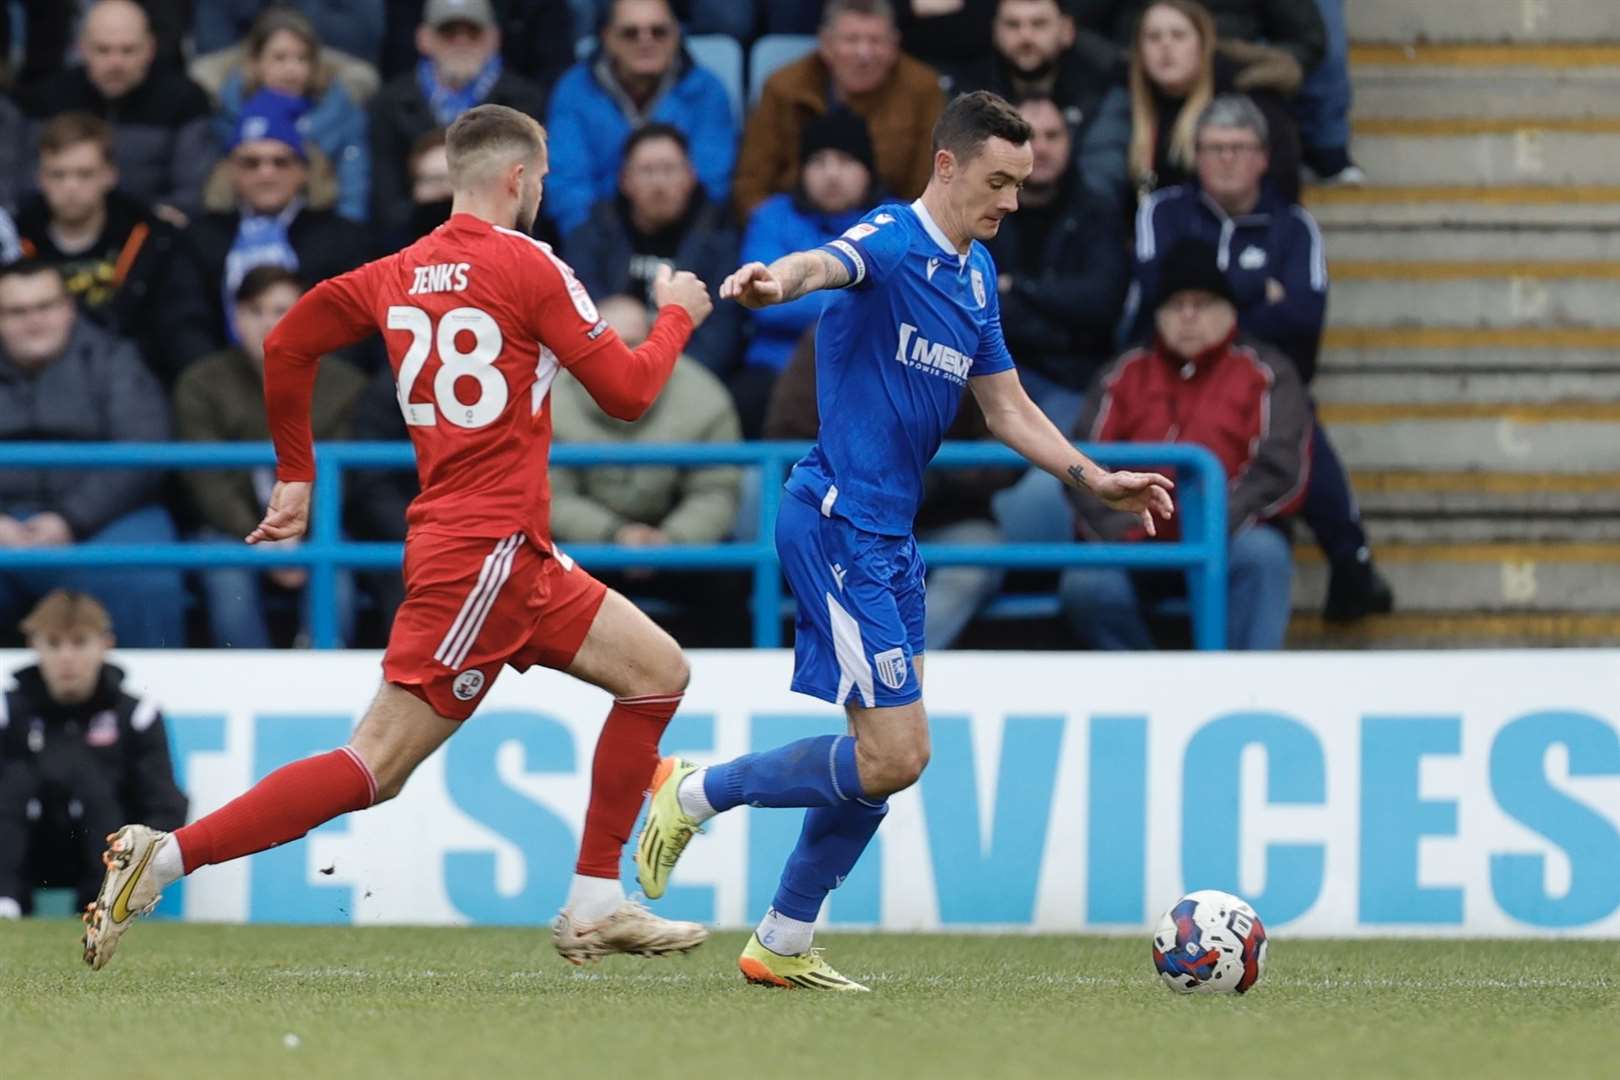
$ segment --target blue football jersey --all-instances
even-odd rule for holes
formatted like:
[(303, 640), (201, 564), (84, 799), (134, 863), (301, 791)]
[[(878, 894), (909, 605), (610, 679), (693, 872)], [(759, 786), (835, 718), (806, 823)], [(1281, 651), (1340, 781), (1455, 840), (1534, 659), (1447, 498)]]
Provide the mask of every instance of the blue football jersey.
[(959, 255), (920, 202), (882, 205), (823, 248), (847, 266), (853, 281), (842, 291), (831, 295), (821, 317), (816, 336), (817, 397), (820, 423), (817, 444), (788, 477), (788, 490), (872, 533), (909, 536), (922, 498), (924, 472), (957, 413), (968, 378), (1010, 370), (1014, 365), (1002, 335), (994, 264), (987, 250), (975, 240), (966, 255)]

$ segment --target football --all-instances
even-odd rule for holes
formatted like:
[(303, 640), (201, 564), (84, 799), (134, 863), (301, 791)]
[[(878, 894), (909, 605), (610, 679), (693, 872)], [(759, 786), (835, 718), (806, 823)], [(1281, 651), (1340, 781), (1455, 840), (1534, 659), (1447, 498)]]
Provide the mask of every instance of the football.
[(1154, 966), (1167, 987), (1181, 993), (1246, 993), (1258, 982), (1264, 970), (1268, 944), (1265, 930), (1256, 911), (1242, 899), (1219, 890), (1201, 890), (1184, 895), (1161, 919), (1152, 941)]

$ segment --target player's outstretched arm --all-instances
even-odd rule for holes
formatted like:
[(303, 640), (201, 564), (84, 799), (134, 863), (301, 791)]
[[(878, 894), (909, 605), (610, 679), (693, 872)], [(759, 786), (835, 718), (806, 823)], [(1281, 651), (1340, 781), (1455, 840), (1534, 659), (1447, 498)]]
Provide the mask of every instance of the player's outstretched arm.
[(727, 277), (720, 287), (720, 299), (733, 299), (747, 308), (754, 309), (792, 301), (817, 290), (843, 288), (852, 281), (849, 270), (835, 257), (817, 248), (783, 256), (767, 266), (759, 262), (747, 263)]
[(1076, 448), (1027, 395), (1014, 369), (972, 378), (969, 382), (994, 437), (1073, 488), (1089, 491), (1113, 509), (1138, 513), (1148, 536), (1156, 535), (1156, 519), (1168, 520), (1173, 514), (1173, 481), (1159, 474), (1105, 470)]

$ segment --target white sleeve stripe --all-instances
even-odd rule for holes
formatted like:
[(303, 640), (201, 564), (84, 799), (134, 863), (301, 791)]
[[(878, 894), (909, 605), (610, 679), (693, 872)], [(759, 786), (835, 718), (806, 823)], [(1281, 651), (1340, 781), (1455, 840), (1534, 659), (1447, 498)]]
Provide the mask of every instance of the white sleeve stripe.
[(1318, 292), (1325, 292), (1328, 287), (1328, 266), (1325, 254), (1325, 249), (1319, 227), (1314, 218), (1304, 208), (1294, 207), (1294, 213), (1305, 225), (1310, 237), (1311, 247), (1311, 287)]
[(1154, 216), (1159, 205), (1170, 196), (1181, 192), (1182, 188), (1178, 186), (1157, 190), (1141, 201), (1137, 215), (1137, 259), (1141, 262), (1149, 261), (1157, 257), (1154, 224)]
[(131, 716), (131, 726), (136, 731), (144, 731), (151, 726), (158, 716), (160, 711), (160, 706), (156, 700), (150, 697), (143, 697), (138, 702)]
[(855, 247), (851, 244), (841, 239), (836, 239), (826, 245), (836, 249), (848, 257), (854, 267), (855, 276), (849, 284), (853, 285), (858, 284), (864, 279), (866, 272), (863, 260)]

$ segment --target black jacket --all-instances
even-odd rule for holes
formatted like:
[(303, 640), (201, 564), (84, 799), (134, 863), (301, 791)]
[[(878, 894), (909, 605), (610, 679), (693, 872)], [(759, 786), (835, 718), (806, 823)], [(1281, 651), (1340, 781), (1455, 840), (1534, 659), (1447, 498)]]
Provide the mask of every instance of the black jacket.
[[(373, 541), (403, 541), (407, 530), (405, 516), (409, 504), (421, 491), (415, 467), (407, 466), (403, 469), (383, 470), (357, 469), (345, 473), (345, 520), (354, 539)], [(407, 442), (409, 438), (400, 409), (394, 372), (386, 365), (377, 371), (355, 400), (349, 415), (349, 438), (359, 441)]]
[[(987, 244), (1001, 275), (1012, 275), (1013, 286), (1001, 296), (1001, 322), (1009, 349), (1020, 367), (1028, 367), (1071, 389), (1085, 389), (1093, 373), (1112, 356), (1112, 335), (1120, 317), (1130, 280), (1123, 228), (1117, 214), (1105, 202), (1088, 193), (1071, 172), (1066, 177), (1052, 217), (1032, 215), (1028, 210), (1004, 218), (998, 235)], [(1033, 243), (1040, 246), (1042, 273), (1033, 278), (1020, 270), (1029, 258), (1022, 245)]]
[[(175, 285), (177, 293), (203, 298), (193, 318), (171, 331), (175, 349), (184, 364), (230, 345), (222, 291), (227, 259), (241, 223), (241, 214), (233, 213), (208, 213), (194, 220), (182, 235), (185, 251), (176, 268)], [(299, 259), (297, 273), (309, 286), (359, 266), (371, 256), (371, 231), (329, 210), (304, 209), (296, 215), (288, 229), (288, 241)]]
[[(78, 317), (62, 355), (38, 371), (25, 372), (0, 351), (0, 440), (127, 441), (164, 442), (172, 432), (167, 400), (159, 384), (130, 343), (107, 333)], [(33, 469), (0, 467), (0, 512), (16, 506), (63, 515), (78, 540), (96, 534), (109, 522), (149, 502), (156, 495), (162, 475), (153, 469)]]
[(13, 672), (13, 684), (0, 699), (0, 763), (34, 760), (72, 745), (82, 746), (92, 760), (117, 780), (118, 798), (128, 818), (167, 832), (185, 824), (188, 801), (175, 782), (165, 726), (157, 703), (149, 698), (139, 698), (122, 690), (124, 671), (113, 665), (104, 663), (96, 689), (85, 703), (61, 706), (51, 699), (38, 666), (30, 666)]
[[(627, 210), (622, 196), (597, 202), (588, 221), (565, 239), (563, 254), (590, 295), (598, 300), (614, 294), (637, 293), (630, 266), (634, 255)], [(694, 188), (694, 204), (679, 227), (682, 231), (673, 259), (675, 268), (692, 272), (713, 289), (737, 267), (739, 241), (724, 207), (707, 199), (700, 185)], [(724, 379), (735, 364), (741, 343), (744, 309), (736, 303), (717, 303), (711, 315), (696, 331), (684, 351)]]
[(51, 237), (49, 208), (41, 194), (28, 197), (18, 215), (17, 224), (25, 256), (37, 258), (61, 267), (82, 312), (98, 325), (135, 342), (146, 362), (166, 383), (172, 384), (184, 361), (172, 347), (174, 325), (194, 321), (204, 298), (176, 288), (172, 278), (181, 249), (178, 232), (133, 198), (117, 190), (108, 197), (107, 221), (99, 237), (84, 251), (71, 255), (62, 251)]
[[(69, 111), (89, 112), (113, 124), (114, 153), (123, 190), (148, 203), (173, 205), (189, 215), (200, 211), (204, 185), (219, 155), (210, 126), (210, 103), (206, 92), (178, 69), (155, 63), (145, 81), (120, 100), (108, 100), (89, 80), (82, 66), (70, 68), (26, 91), (20, 100), (24, 111), (33, 122), (33, 136), (45, 120)], [(26, 175), (33, 176), (32, 153)]]
[[(373, 221), (383, 234), (404, 228), (412, 212), (411, 185), (407, 166), (413, 141), (440, 126), (432, 110), (422, 95), (414, 71), (406, 72), (384, 85), (370, 105), (370, 135), (372, 155), (372, 179)], [(540, 85), (505, 69), (494, 84), (485, 103), (507, 105), (538, 119), (544, 119), (547, 93)]]
[(1062, 109), (1076, 147), (1081, 133), (1096, 115), (1102, 98), (1113, 85), (1112, 70), (1089, 62), (1073, 49), (1065, 52), (1052, 64), (1053, 69), (1042, 78), (1031, 80), (1025, 78), (992, 48), (981, 59), (954, 72), (946, 78), (947, 94), (954, 95), (987, 89), (1010, 101), (1017, 101), (1034, 93), (1049, 96)]

